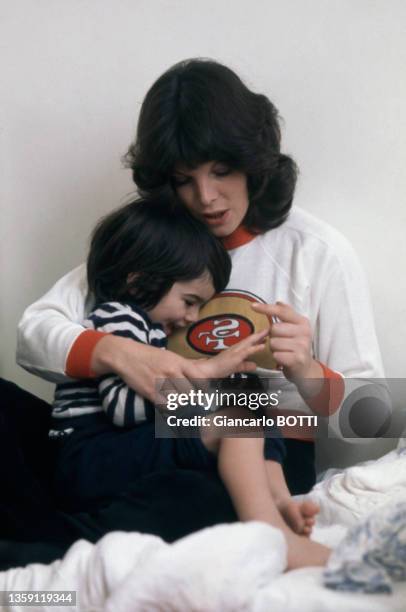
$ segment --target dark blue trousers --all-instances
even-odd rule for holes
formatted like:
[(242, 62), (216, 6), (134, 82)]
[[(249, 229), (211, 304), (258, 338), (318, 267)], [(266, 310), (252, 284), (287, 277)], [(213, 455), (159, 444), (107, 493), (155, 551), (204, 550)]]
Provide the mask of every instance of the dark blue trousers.
[[(50, 483), (50, 471), (55, 464), (54, 448), (47, 437), (50, 421), (50, 406), (8, 381), (0, 380), (0, 570), (35, 562), (47, 563), (62, 556), (72, 543), (81, 538), (94, 542), (112, 530), (135, 531), (157, 535), (171, 542), (207, 526), (235, 521), (236, 516), (229, 497), (221, 481), (212, 470), (168, 469), (160, 470), (139, 478), (128, 487), (125, 492), (112, 498), (108, 504), (89, 512), (66, 513), (59, 510)], [(314, 483), (314, 444), (307, 442), (285, 440), (288, 453), (283, 467), (292, 494), (307, 492)]]

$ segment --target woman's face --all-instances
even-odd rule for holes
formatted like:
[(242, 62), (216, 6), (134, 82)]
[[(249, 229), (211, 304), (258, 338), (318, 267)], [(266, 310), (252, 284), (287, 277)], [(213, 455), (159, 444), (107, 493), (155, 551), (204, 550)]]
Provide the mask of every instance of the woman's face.
[(216, 237), (228, 237), (241, 223), (246, 214), (249, 204), (247, 184), (247, 177), (243, 172), (234, 170), (224, 163), (211, 161), (192, 169), (180, 164), (176, 166), (173, 176), (173, 182), (177, 195), (189, 211), (197, 218), (206, 224)]

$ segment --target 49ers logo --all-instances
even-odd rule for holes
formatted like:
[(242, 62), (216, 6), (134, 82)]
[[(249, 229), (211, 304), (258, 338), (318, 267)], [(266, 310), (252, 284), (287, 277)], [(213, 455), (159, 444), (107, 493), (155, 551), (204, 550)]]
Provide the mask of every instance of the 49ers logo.
[(204, 354), (214, 355), (220, 351), (226, 349), (250, 335), (254, 330), (253, 324), (246, 318), (240, 315), (234, 314), (222, 314), (215, 316), (211, 316), (201, 320), (189, 328), (187, 335), (187, 343), (195, 350)]

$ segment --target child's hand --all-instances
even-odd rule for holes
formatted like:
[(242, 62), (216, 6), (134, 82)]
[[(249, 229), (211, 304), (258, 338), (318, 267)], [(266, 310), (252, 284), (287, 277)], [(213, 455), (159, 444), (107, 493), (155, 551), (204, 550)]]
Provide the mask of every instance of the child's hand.
[(269, 329), (252, 334), (240, 342), (225, 350), (214, 357), (207, 359), (197, 360), (194, 362), (198, 372), (201, 372), (194, 378), (223, 378), (238, 372), (252, 372), (256, 370), (256, 366), (255, 362), (248, 360), (251, 356), (265, 349), (265, 340), (269, 333)]

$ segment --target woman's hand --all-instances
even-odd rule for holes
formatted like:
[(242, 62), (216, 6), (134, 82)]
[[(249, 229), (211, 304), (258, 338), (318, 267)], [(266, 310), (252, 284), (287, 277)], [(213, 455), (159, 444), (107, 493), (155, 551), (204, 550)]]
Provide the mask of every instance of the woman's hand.
[[(299, 314), (290, 306), (281, 302), (275, 304), (264, 304), (256, 303), (251, 306), (255, 311), (265, 314), (271, 321), (270, 339), (269, 343), (274, 357), (278, 365), (288, 380), (295, 382), (302, 379), (315, 378), (323, 379), (323, 371), (321, 365), (312, 357), (312, 335), (309, 319)], [(276, 317), (278, 322), (273, 322), (272, 317)]]
[(189, 360), (172, 352), (139, 343), (129, 339), (109, 334), (102, 338), (96, 345), (92, 355), (91, 369), (98, 376), (108, 373), (114, 372), (130, 387), (144, 397), (154, 402), (162, 400), (158, 393), (158, 381), (168, 380), (171, 386), (179, 392), (188, 392), (194, 387), (193, 380), (225, 377), (234, 372), (241, 372), (254, 371), (257, 365), (248, 359), (257, 352), (264, 349), (264, 340), (268, 333), (268, 329), (250, 336), (239, 343), (210, 359)]
[[(185, 380), (188, 376), (188, 360), (170, 351), (164, 350), (111, 334), (107, 334), (96, 345), (92, 355), (91, 369), (98, 376), (113, 372), (119, 376), (128, 386), (144, 397), (153, 402), (157, 400), (157, 385), (159, 380), (169, 379), (175, 382), (179, 391), (190, 389)], [(180, 385), (185, 389), (179, 389)]]

